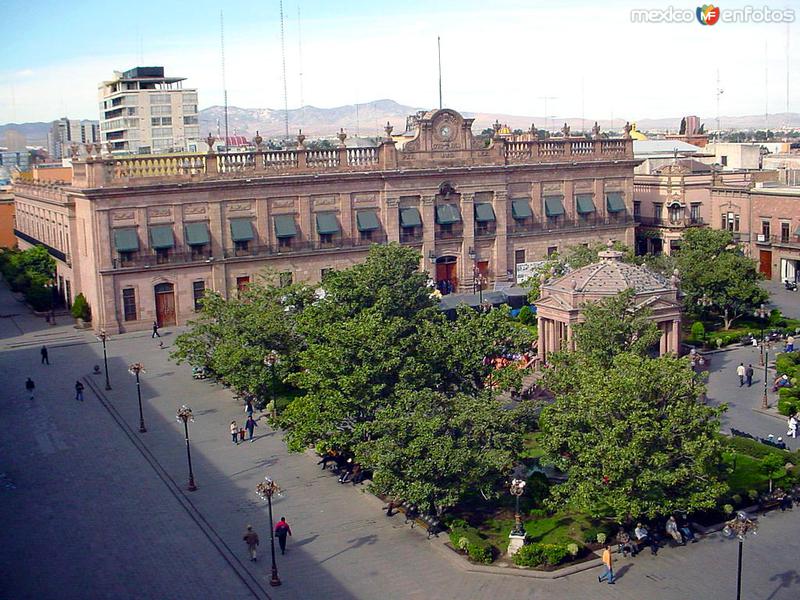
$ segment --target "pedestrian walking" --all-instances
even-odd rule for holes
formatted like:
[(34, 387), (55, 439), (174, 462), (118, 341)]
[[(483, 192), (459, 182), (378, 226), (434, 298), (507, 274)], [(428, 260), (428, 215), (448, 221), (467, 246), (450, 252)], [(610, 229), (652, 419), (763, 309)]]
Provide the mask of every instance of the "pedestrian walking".
[(34, 399), (34, 395), (35, 385), (33, 381), (29, 376), (25, 382), (25, 386), (26, 390), (30, 397), (30, 401)]
[(257, 561), (257, 547), (259, 544), (259, 537), (251, 525), (247, 525), (245, 534), (243, 536), (243, 540), (246, 542), (251, 561)]
[(238, 427), (236, 423), (236, 421), (231, 421), (230, 428), (230, 432), (232, 436), (232, 443), (238, 445)]
[(286, 521), (285, 517), (281, 517), (280, 521), (276, 524), (275, 529), (275, 534), (278, 538), (280, 548), (282, 554), (285, 554), (286, 547), (287, 537), (292, 535), (292, 533), (288, 523)]
[(793, 336), (789, 335), (787, 338), (786, 343), (785, 352), (793, 352), (794, 350), (794, 344), (795, 340)]
[(40, 350), (41, 358), (41, 364), (45, 364), (50, 365), (49, 360), (48, 351), (45, 345), (43, 345)]
[(746, 380), (748, 387), (751, 387), (754, 373), (754, 369), (752, 365), (753, 364), (748, 364), (748, 365), (745, 370), (745, 374)]
[(737, 368), (736, 372), (739, 378), (741, 388), (744, 385), (746, 370), (742, 362)]
[(83, 396), (84, 386), (78, 379), (75, 384), (76, 397), (76, 401), (82, 401), (84, 400)]
[(244, 427), (240, 427), (238, 432), (239, 440), (240, 442), (244, 442), (245, 436), (245, 429)]
[(797, 416), (793, 415), (789, 417), (787, 422), (788, 426), (787, 436), (791, 436), (792, 438), (796, 438), (797, 436), (798, 421)]
[(252, 417), (252, 416), (254, 412), (254, 408), (252, 402), (249, 398), (246, 402), (245, 410), (243, 411), (249, 416), (247, 417)]
[(606, 544), (602, 555), (603, 569), (603, 573), (598, 578), (598, 582), (601, 583), (606, 579), (608, 584), (614, 584), (614, 579), (612, 561), (612, 557), (609, 544)]
[(253, 442), (254, 428), (258, 426), (256, 422), (253, 418), (251, 413), (245, 425), (245, 429), (247, 430), (250, 442)]
[(159, 330), (159, 326), (156, 320), (153, 323), (152, 330), (152, 334), (151, 339), (158, 337), (160, 338), (160, 335), (158, 331)]

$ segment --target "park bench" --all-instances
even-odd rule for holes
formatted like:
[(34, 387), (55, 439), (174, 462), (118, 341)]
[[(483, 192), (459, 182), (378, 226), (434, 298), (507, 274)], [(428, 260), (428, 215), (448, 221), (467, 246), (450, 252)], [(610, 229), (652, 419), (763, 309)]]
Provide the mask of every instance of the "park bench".
[(777, 448), (782, 450), (786, 450), (787, 446), (785, 442), (772, 440), (768, 438), (763, 438), (757, 437), (740, 430), (734, 428), (730, 428), (731, 435), (735, 437), (741, 437), (754, 440), (769, 446)]
[(429, 515), (420, 515), (419, 508), (406, 502), (402, 502), (398, 509), (404, 513), (405, 519), (404, 524), (411, 523), (412, 530), (417, 524), (426, 531), (428, 540), (432, 536), (438, 537), (438, 535), (442, 530), (441, 522), (435, 516)]

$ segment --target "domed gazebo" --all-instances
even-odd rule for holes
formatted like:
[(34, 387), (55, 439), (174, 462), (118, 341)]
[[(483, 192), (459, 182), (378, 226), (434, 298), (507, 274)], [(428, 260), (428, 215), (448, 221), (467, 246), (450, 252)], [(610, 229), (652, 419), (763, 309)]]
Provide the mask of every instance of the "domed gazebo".
[(600, 262), (573, 271), (551, 282), (541, 284), (541, 298), (536, 302), (538, 327), (538, 358), (544, 362), (548, 354), (566, 347), (574, 350), (573, 327), (584, 320), (580, 308), (586, 301), (596, 301), (613, 296), (632, 288), (635, 292), (635, 305), (649, 308), (662, 333), (660, 343), (660, 354), (678, 353), (680, 340), (680, 327), (681, 307), (678, 297), (677, 277), (673, 276), (671, 281), (646, 268), (622, 262), (623, 253), (611, 249), (609, 244), (609, 248), (599, 254)]

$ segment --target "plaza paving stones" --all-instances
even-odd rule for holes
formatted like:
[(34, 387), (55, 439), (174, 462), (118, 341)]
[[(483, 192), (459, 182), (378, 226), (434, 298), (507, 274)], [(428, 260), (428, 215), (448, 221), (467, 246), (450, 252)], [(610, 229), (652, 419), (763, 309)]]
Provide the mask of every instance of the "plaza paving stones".
[[(332, 474), (320, 470), (311, 454), (287, 454), (281, 436), (260, 419), (256, 442), (232, 445), (227, 427), (231, 420), (243, 421), (244, 413), (226, 389), (191, 379), (189, 368), (172, 364), (167, 356), (176, 331), (162, 331), (165, 350), (143, 333), (114, 336), (108, 344), (112, 391), (103, 390), (103, 376), (90, 375), (93, 364), (102, 364), (102, 348), (90, 332), (75, 331), (63, 318), (53, 328), (30, 316), (0, 283), (0, 314), (18, 314), (0, 321), (0, 575), (0, 599), (236, 599), (240, 598), (355, 599), (630, 599), (726, 599), (734, 596), (737, 543), (713, 536), (686, 548), (664, 549), (656, 559), (646, 555), (618, 562), (618, 585), (598, 585), (595, 570), (552, 581), (464, 572), (440, 554), (419, 530), (404, 526), (402, 516), (385, 517), (379, 501), (359, 488), (338, 484)], [(744, 599), (785, 600), (800, 598), (800, 508), (791, 513), (773, 513), (761, 519), (761, 534), (745, 543)], [(269, 588), (268, 511), (252, 489), (268, 473), (286, 490), (274, 503), (275, 517), (286, 516), (293, 529), (286, 556), (277, 556), (283, 587)], [(196, 421), (189, 424), (197, 492), (186, 492), (187, 472), (182, 426), (175, 419), (175, 409), (185, 402), (193, 408)], [(135, 382), (127, 372), (128, 363), (143, 361), (142, 390), (147, 433), (139, 434)], [(251, 523), (262, 537), (258, 563), (249, 563), (241, 537), (246, 525)], [(78, 377), (89, 379), (83, 404), (74, 400), (73, 384)], [(40, 366), (38, 349), (44, 339), (49, 340), (51, 366)], [(27, 399), (22, 384), (29, 374), (38, 384), (34, 402)], [(712, 398), (738, 392), (712, 380)], [(745, 409), (750, 397), (740, 399), (742, 413), (757, 420), (772, 418)]]

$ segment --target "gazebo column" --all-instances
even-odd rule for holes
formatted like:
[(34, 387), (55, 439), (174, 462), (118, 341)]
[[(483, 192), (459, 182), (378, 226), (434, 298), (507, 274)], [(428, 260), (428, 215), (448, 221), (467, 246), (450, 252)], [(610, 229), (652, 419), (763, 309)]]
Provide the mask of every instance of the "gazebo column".
[(544, 327), (545, 320), (541, 317), (537, 317), (538, 343), (537, 351), (537, 355), (540, 361), (544, 361), (545, 355), (545, 339), (546, 339)]
[(677, 355), (681, 354), (680, 353), (680, 320), (672, 320), (671, 341), (671, 350), (669, 350)]
[(659, 322), (657, 324), (661, 333), (659, 344), (659, 355), (662, 356), (666, 354), (667, 350), (667, 345), (666, 322)]
[(571, 324), (567, 324), (567, 334), (568, 350), (573, 352), (575, 348), (574, 344), (573, 331), (573, 327)]

